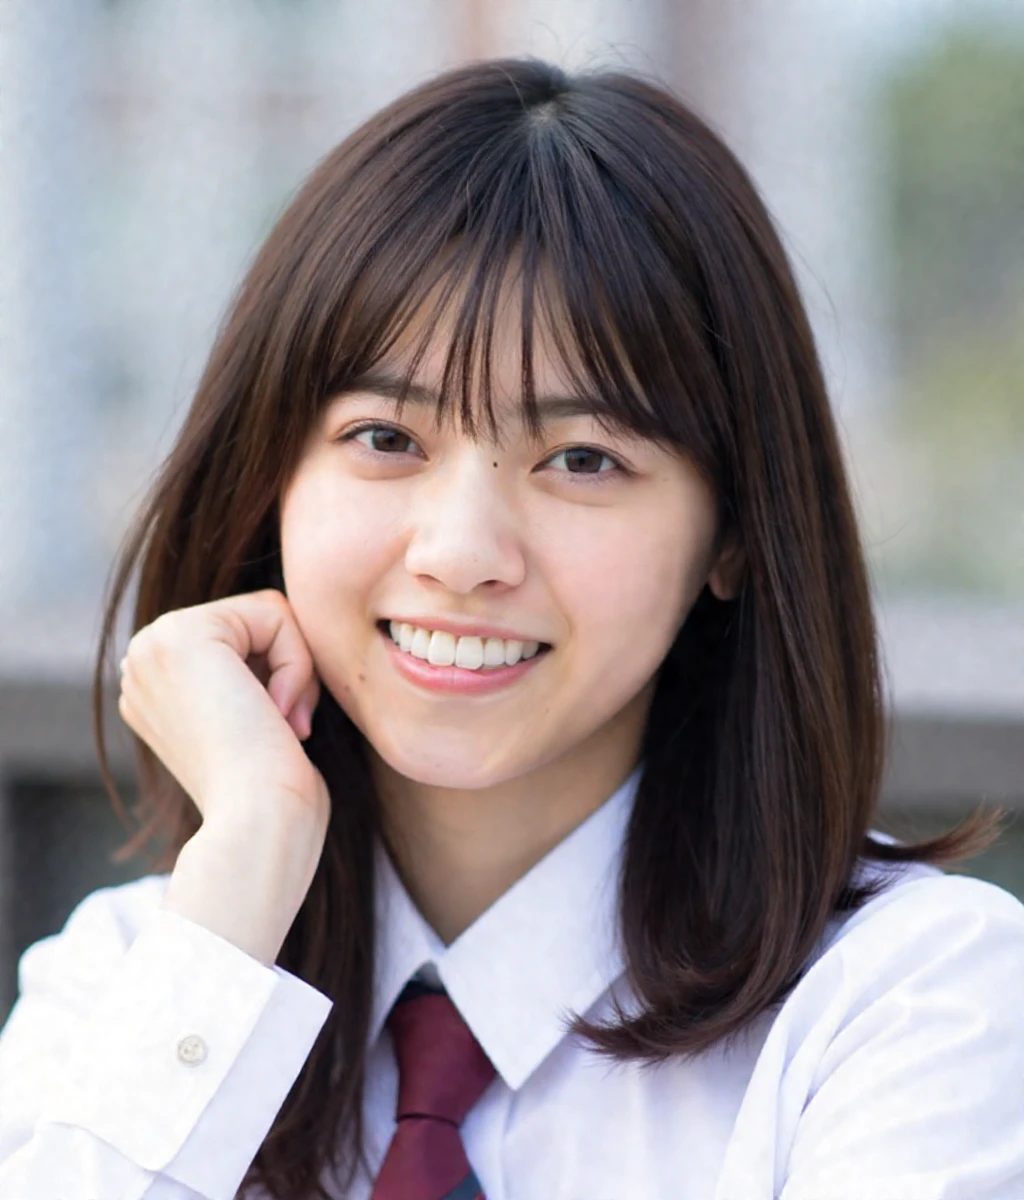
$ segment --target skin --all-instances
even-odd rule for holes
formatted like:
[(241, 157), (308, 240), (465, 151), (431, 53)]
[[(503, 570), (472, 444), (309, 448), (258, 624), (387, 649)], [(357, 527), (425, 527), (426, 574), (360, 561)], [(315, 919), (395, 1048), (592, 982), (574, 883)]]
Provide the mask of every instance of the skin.
[[(589, 416), (560, 417), (546, 428), (541, 443), (531, 442), (520, 421), (517, 306), (506, 302), (498, 328), (493, 365), (494, 401), (501, 425), (497, 444), (481, 419), (474, 442), (456, 417), (439, 428), (429, 405), (408, 403), (398, 421), (394, 400), (364, 390), (334, 398), (311, 433), (297, 468), (280, 498), (280, 532), (286, 593), (321, 680), (367, 739), (389, 850), (414, 902), (447, 944), (610, 796), (636, 765), (658, 668), (705, 583), (722, 599), (736, 595), (744, 565), (741, 549), (730, 543), (714, 558), (714, 494), (688, 461), (665, 448), (627, 433), (610, 436)], [(490, 695), (463, 697), (428, 693), (405, 681), (392, 666), (376, 623), (380, 618), (419, 614), (499, 623), (554, 647), (523, 679)], [(537, 394), (571, 395), (540, 328), (535, 362)], [(444, 362), (444, 325), (416, 374), (416, 382), (436, 389)], [(367, 420), (381, 421), (406, 437), (367, 430), (343, 442), (346, 433)], [(581, 445), (617, 459), (633, 474), (617, 471), (611, 458), (562, 454)], [(399, 374), (408, 339), (382, 367)]]

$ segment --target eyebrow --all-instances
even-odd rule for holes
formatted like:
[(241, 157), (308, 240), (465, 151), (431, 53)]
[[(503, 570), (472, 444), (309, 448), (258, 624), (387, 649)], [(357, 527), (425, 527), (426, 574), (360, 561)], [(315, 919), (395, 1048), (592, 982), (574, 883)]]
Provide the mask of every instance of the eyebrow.
[[(335, 402), (342, 402), (355, 392), (368, 393), (396, 401), (404, 394), (406, 402), (416, 405), (435, 407), (439, 404), (439, 396), (434, 390), (424, 385), (412, 382), (404, 385), (401, 378), (379, 368), (374, 368), (365, 372), (349, 383), (335, 398)], [(536, 404), (542, 424), (562, 419), (607, 415), (605, 408), (590, 397), (579, 395), (542, 394), (536, 397)]]

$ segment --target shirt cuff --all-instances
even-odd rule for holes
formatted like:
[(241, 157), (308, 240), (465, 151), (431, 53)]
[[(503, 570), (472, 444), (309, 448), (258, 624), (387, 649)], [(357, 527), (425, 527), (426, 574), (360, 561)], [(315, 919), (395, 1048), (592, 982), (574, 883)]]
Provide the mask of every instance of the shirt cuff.
[(163, 1174), (215, 1199), (232, 1199), (310, 1052), (333, 1004), (327, 996), (281, 968), (266, 966), (208, 929), (170, 910), (160, 908), (139, 932), (77, 1032), (61, 1087), (46, 1103), (39, 1120), (85, 1128), (145, 1169)]

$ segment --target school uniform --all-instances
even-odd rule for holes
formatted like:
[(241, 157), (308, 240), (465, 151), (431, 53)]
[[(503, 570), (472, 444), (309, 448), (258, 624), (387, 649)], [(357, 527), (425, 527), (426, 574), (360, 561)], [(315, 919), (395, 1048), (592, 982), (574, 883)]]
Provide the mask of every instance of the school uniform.
[[(808, 973), (784, 1002), (760, 1016), (734, 1043), (657, 1067), (610, 1063), (564, 1032), (567, 1011), (609, 1020), (614, 999), (634, 1011), (616, 933), (615, 881), (639, 771), (446, 948), (415, 908), (383, 849), (377, 852), (379, 942), (365, 1107), (370, 1161), (376, 1176), (395, 1137), (399, 1082), (392, 1019), (412, 979), (464, 1029), (489, 1073), (461, 1125), (448, 1127), (471, 1170), (461, 1194), (501, 1200), (1021, 1200), (1024, 1195), (1024, 905), (996, 886), (924, 866), (859, 868), (887, 873), (888, 889), (852, 916), (832, 919), (814, 952)], [(213, 933), (159, 907), (169, 876), (155, 875), (87, 896), (59, 933), (33, 945), (20, 960), (20, 998), (0, 1036), (0, 1196), (26, 1200), (231, 1200), (332, 1007), (320, 992), (276, 966), (268, 968)], [(374, 1180), (361, 1176), (347, 1196), (369, 1200)], [(328, 1194), (343, 1193), (325, 1176)]]

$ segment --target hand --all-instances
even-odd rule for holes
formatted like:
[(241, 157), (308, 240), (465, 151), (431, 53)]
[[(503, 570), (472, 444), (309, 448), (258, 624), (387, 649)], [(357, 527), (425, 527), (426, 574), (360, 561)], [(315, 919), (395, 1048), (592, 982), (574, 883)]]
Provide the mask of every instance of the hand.
[(331, 804), (325, 781), (303, 750), (299, 740), (308, 736), (320, 689), (310, 653), (286, 597), (279, 590), (267, 589), (167, 612), (133, 635), (121, 664), (120, 714), (127, 725), (151, 748), (194, 801), (203, 818), (203, 830), (210, 828), (227, 838), (251, 832), (255, 818), (272, 817), (270, 828), (282, 829), (280, 822), (310, 818), (325, 837)]

